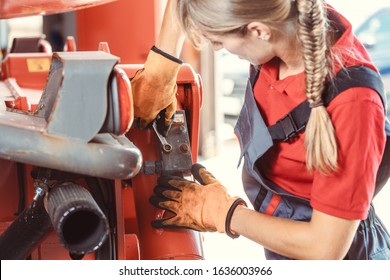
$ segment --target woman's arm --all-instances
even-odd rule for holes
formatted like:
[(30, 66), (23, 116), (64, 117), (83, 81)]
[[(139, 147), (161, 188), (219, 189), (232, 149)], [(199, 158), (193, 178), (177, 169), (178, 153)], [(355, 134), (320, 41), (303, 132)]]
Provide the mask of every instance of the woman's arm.
[(184, 38), (184, 35), (176, 18), (176, 0), (168, 0), (163, 19), (159, 35), (156, 43), (149, 53), (143, 69), (137, 72), (135, 76), (131, 80), (134, 108), (134, 117), (140, 119), (138, 123), (140, 128), (146, 128), (149, 123), (153, 121), (160, 112), (165, 109), (165, 122), (168, 127), (176, 110), (176, 93), (177, 89), (176, 82), (176, 78), (181, 66), (181, 61), (177, 58), (180, 54)]
[(232, 217), (231, 224), (231, 229), (237, 233), (242, 235), (262, 245), (266, 248), (281, 255), (294, 259), (343, 259), (347, 253), (355, 234), (360, 221), (358, 220), (348, 220), (339, 218), (325, 214), (314, 209), (311, 221), (307, 222), (294, 221), (265, 215), (242, 206), (238, 206)]
[(176, 10), (177, 0), (168, 0), (165, 10), (161, 27), (156, 43), (156, 47), (173, 56), (179, 57), (183, 44), (185, 36), (177, 20), (176, 15)]

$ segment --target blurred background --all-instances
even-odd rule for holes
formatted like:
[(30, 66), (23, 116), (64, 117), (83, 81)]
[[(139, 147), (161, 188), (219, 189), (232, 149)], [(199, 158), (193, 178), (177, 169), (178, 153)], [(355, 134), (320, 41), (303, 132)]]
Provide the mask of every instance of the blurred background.
[[(45, 16), (33, 16), (0, 20), (0, 43), (1, 53), (5, 53), (15, 37), (34, 36), (44, 36), (51, 44), (54, 51), (60, 51), (67, 36), (72, 35), (77, 39), (78, 50), (97, 50), (98, 42), (103, 41), (108, 42), (112, 53), (121, 57), (121, 63), (143, 63), (151, 46), (157, 36), (165, 2), (158, 0), (137, 1), (131, 0), (120, 0), (137, 5), (138, 9), (130, 9), (126, 11), (117, 11), (118, 17), (97, 17), (96, 14), (104, 14), (104, 9), (115, 9), (115, 3), (90, 9), (92, 12), (79, 11)], [(246, 198), (242, 190), (241, 177), (241, 171), (237, 164), (240, 151), (233, 130), (236, 120), (241, 108), (250, 64), (223, 50), (215, 53), (210, 48), (206, 46), (200, 50), (193, 49), (190, 44), (186, 42), (182, 55), (183, 60), (191, 64), (197, 72), (201, 73), (204, 89), (204, 103), (201, 114), (200, 147), (199, 154), (200, 162), (208, 168), (228, 189), (230, 193)], [(381, 72), (386, 88), (390, 91), (390, 0), (328, 0), (327, 2), (340, 11), (353, 25), (354, 31), (366, 47)], [(243, 238), (232, 240), (224, 235), (216, 233), (204, 233), (203, 238), (204, 251), (206, 259), (264, 259), (263, 250), (261, 246)], [(390, 212), (388, 200), (390, 196), (390, 185), (374, 200), (378, 214), (390, 229)], [(124, 20), (123, 30), (98, 31), (99, 29), (85, 26), (83, 19), (92, 17), (96, 17), (96, 26), (107, 26), (120, 19)], [(151, 26), (148, 34), (138, 31), (134, 24), (129, 22), (129, 18), (133, 18), (139, 25), (147, 24)], [(123, 38), (118, 42), (111, 38), (111, 33), (123, 32)], [(139, 52), (129, 52), (122, 46), (128, 44)], [(149, 24), (152, 19), (154, 24)], [(142, 8), (143, 13), (138, 12)]]

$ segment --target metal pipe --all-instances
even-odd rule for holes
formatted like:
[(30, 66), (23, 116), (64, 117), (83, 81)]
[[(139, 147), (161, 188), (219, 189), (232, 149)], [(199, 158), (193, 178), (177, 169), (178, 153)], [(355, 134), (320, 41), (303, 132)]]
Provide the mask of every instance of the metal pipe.
[(138, 173), (142, 166), (142, 154), (136, 146), (123, 135), (117, 136), (110, 134), (99, 134), (91, 141), (87, 143), (74, 138), (49, 135), (44, 131), (47, 124), (43, 118), (13, 112), (3, 111), (0, 110), (0, 130), (3, 134), (0, 138), (0, 157), (9, 160), (62, 171), (87, 175), (94, 177), (113, 179), (129, 179), (133, 177)]
[(73, 254), (83, 255), (94, 251), (101, 247), (107, 237), (109, 230), (108, 220), (97, 204), (88, 190), (74, 183), (66, 182), (52, 188), (49, 193), (47, 201), (47, 210), (51, 219), (54, 229), (63, 245), (67, 249)]

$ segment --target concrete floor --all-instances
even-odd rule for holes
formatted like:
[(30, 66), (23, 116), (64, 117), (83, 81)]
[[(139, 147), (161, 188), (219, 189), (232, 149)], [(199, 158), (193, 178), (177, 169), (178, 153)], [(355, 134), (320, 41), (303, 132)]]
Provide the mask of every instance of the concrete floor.
[[(247, 198), (242, 188), (241, 177), (241, 168), (237, 168), (237, 164), (240, 151), (237, 141), (231, 130), (227, 127), (227, 136), (223, 138), (218, 155), (209, 159), (198, 161), (202, 164), (227, 188), (230, 195), (237, 195), (245, 199)], [(205, 258), (209, 260), (265, 260), (262, 246), (243, 237), (234, 240), (223, 234), (215, 233), (203, 233), (204, 243), (203, 243)], [(375, 199), (374, 204), (378, 215), (390, 231), (390, 181)]]

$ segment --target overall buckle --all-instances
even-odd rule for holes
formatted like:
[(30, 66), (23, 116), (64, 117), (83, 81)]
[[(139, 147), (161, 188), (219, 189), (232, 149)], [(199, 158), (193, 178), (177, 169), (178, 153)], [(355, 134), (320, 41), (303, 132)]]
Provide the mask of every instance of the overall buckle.
[(287, 141), (291, 140), (292, 138), (296, 137), (297, 133), (303, 128), (298, 128), (292, 116), (291, 117), (291, 113), (288, 114), (278, 121), (280, 124), (285, 135), (285, 137), (282, 141), (286, 142)]

